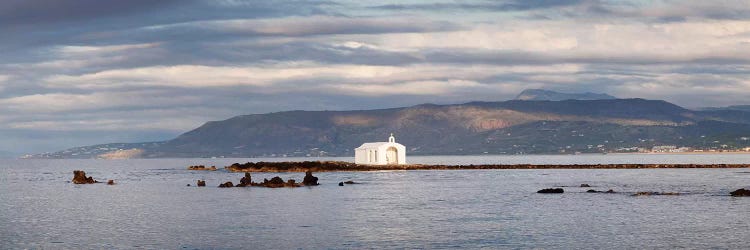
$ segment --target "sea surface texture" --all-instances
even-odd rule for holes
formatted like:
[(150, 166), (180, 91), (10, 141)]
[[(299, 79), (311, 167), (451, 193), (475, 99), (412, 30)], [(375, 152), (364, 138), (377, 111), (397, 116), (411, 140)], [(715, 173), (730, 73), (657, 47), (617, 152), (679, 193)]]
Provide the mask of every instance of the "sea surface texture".
[[(690, 248), (749, 249), (747, 236), (750, 231), (750, 197), (730, 197), (728, 192), (741, 188), (750, 188), (750, 169), (659, 169), (503, 170), (353, 172), (313, 173), (319, 178), (320, 186), (295, 188), (216, 188), (225, 181), (237, 183), (243, 174), (220, 171), (187, 171), (186, 166), (200, 164), (222, 167), (235, 162), (319, 159), (165, 159), (141, 160), (0, 160), (0, 249), (33, 248), (57, 249), (61, 248), (232, 249), (297, 249), (426, 248), (568, 248), (572, 249), (655, 248)], [(701, 163), (750, 163), (750, 155), (633, 155), (526, 156), (450, 156), (408, 157), (408, 163), (473, 164)], [(114, 179), (117, 185), (96, 184), (72, 185), (73, 170), (82, 170), (99, 181)], [(277, 176), (301, 181), (304, 173), (253, 173), (254, 182)], [(537, 194), (537, 189), (563, 187), (564, 194)], [(631, 196), (637, 192), (677, 192), (681, 195)], [(614, 190), (616, 194), (586, 193), (587, 189)], [(197, 179), (207, 180), (207, 187), (195, 187)], [(349, 179), (361, 184), (337, 186)], [(578, 187), (584, 183), (593, 186), (589, 188)], [(349, 158), (332, 158), (336, 160), (353, 160)]]

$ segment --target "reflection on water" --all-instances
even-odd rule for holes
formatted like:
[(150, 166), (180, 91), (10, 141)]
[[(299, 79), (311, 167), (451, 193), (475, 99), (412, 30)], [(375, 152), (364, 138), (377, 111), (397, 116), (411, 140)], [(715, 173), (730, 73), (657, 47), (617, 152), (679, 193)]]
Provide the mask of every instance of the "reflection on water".
[[(240, 188), (220, 189), (215, 187), (221, 182), (239, 180), (242, 175), (223, 171), (186, 171), (185, 166), (199, 164), (221, 166), (258, 159), (161, 159), (157, 160), (15, 160), (0, 162), (0, 248), (315, 248), (478, 248), (482, 247), (533, 248), (750, 248), (745, 238), (750, 229), (750, 198), (734, 198), (726, 195), (732, 190), (749, 187), (747, 169), (476, 170), (456, 171), (408, 171), (316, 173), (322, 186), (291, 189)], [(488, 163), (574, 164), (597, 163), (750, 163), (748, 155), (582, 155), (578, 156), (513, 156), (409, 157), (411, 163), (473, 164)], [(117, 185), (75, 185), (68, 183), (74, 169), (82, 169), (99, 180), (116, 179)], [(304, 173), (255, 173), (254, 180), (277, 176), (301, 180)], [(684, 195), (632, 197), (628, 195), (638, 191), (679, 192)], [(585, 182), (598, 190), (614, 189), (619, 194), (591, 194), (578, 186)], [(564, 194), (543, 195), (534, 193), (539, 189), (566, 185)], [(204, 188), (193, 187), (196, 179), (206, 179), (208, 186)], [(339, 187), (337, 182), (353, 180), (362, 184)]]

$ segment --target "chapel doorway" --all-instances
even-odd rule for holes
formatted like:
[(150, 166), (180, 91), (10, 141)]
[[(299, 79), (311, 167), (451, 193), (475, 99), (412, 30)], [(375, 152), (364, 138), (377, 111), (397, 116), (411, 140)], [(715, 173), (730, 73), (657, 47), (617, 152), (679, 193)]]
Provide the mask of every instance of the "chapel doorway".
[(386, 152), (386, 163), (390, 165), (391, 164), (398, 164), (398, 153), (396, 148), (394, 147), (389, 147)]

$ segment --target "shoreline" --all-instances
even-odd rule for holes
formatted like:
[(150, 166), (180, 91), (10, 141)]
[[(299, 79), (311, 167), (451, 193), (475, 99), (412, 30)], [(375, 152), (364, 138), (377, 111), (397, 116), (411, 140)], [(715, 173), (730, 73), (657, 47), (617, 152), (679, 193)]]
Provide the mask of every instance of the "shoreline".
[[(729, 152), (624, 152), (606, 153), (616, 155), (623, 154), (628, 155), (626, 154), (637, 155), (718, 155), (725, 154), (729, 155), (738, 154), (750, 154), (750, 152), (746, 151), (733, 151)], [(592, 153), (595, 154), (597, 153)]]
[(750, 168), (750, 164), (574, 164), (570, 165), (554, 164), (489, 164), (467, 165), (447, 165), (415, 164), (393, 165), (359, 165), (351, 162), (331, 161), (304, 161), (302, 162), (250, 162), (242, 164), (237, 163), (224, 167), (228, 172), (305, 172), (309, 171), (318, 172), (370, 171), (419, 170), (472, 170), (495, 169), (609, 169), (694, 169), (703, 168), (707, 169), (726, 168)]

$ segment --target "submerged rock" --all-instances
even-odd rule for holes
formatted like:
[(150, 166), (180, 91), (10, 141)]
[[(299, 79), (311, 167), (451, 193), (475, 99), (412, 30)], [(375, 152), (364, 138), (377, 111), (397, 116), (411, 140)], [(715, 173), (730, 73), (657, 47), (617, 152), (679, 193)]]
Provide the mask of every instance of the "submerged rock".
[(564, 190), (561, 188), (546, 188), (548, 189), (543, 189), (536, 192), (538, 193), (564, 193)]
[(108, 180), (107, 183), (107, 185), (114, 185), (115, 184), (114, 180)]
[(305, 176), (303, 180), (303, 185), (308, 186), (320, 185), (318, 183), (318, 178), (314, 176), (313, 176), (311, 171), (307, 171)]
[(296, 183), (296, 180), (292, 179), (290, 179), (286, 182), (285, 187), (298, 187), (302, 185)]
[(733, 196), (750, 196), (750, 190), (747, 190), (743, 188), (739, 189), (729, 193)]
[(644, 196), (661, 195), (680, 195), (680, 193), (674, 192), (638, 192), (632, 195), (633, 196)]
[(218, 187), (223, 188), (229, 188), (234, 187), (233, 183), (230, 181), (219, 185)]
[(587, 189), (587, 193), (617, 193), (614, 190), (610, 189), (606, 191), (600, 191), (592, 189), (588, 190)]
[(581, 184), (580, 187), (592, 187), (588, 184)]
[(73, 183), (76, 184), (91, 184), (96, 183), (98, 182), (92, 178), (94, 177), (87, 177), (84, 171), (78, 170), (74, 170), (74, 176), (72, 180)]
[(359, 183), (355, 183), (354, 181), (345, 181), (344, 184), (357, 184)]
[(198, 180), (197, 182), (197, 186), (200, 187), (206, 186), (205, 180)]

